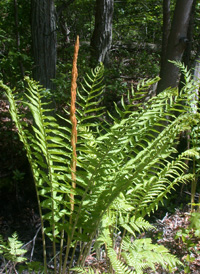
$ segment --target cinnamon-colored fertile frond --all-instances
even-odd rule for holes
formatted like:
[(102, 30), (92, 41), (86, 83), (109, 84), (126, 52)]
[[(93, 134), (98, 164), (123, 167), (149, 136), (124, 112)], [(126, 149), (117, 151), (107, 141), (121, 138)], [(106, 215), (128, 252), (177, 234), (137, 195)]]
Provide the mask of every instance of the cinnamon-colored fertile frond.
[[(77, 64), (78, 55), (79, 47), (79, 36), (77, 36), (77, 39), (75, 45), (73, 61), (72, 73), (71, 88), (71, 101), (70, 118), (72, 125), (71, 141), (72, 149), (72, 161), (71, 165), (72, 179), (72, 188), (75, 188), (76, 186), (75, 179), (76, 181), (76, 174), (75, 176), (76, 168), (76, 159), (77, 155), (76, 153), (77, 133), (77, 121), (75, 113), (76, 111), (76, 95), (77, 83), (76, 83), (78, 75)], [(73, 212), (74, 208), (74, 197), (72, 193), (71, 195), (71, 209)]]

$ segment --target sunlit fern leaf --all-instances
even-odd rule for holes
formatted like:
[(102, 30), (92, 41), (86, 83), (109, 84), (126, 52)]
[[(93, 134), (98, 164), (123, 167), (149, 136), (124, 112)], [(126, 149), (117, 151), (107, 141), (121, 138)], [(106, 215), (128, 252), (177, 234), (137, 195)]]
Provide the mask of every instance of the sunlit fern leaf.
[(167, 249), (164, 246), (156, 244), (152, 244), (152, 243), (151, 239), (147, 238), (141, 239), (137, 239), (131, 242), (130, 238), (127, 237), (123, 240), (122, 245), (122, 256), (126, 262), (128, 266), (134, 267), (136, 273), (143, 273), (144, 270), (149, 267), (155, 271), (155, 264), (160, 264), (165, 270), (169, 266), (173, 268), (177, 265), (181, 265), (180, 261), (173, 255), (171, 255)]
[[(97, 270), (90, 267), (84, 268), (79, 267), (75, 267), (70, 270), (72, 271), (79, 274), (98, 274), (101, 273)], [(102, 274), (109, 274), (109, 272), (102, 272)]]
[(149, 214), (153, 211), (158, 208), (159, 202), (162, 202), (163, 198), (166, 198), (169, 193), (173, 190), (175, 185), (182, 183), (186, 183), (192, 180), (192, 174), (184, 174), (188, 167), (184, 164), (184, 160), (189, 159), (192, 155), (196, 155), (198, 153), (193, 150), (189, 150), (187, 156), (185, 152), (181, 155), (174, 161), (169, 162), (162, 170), (152, 177), (149, 176), (145, 177), (145, 176), (138, 180), (137, 190), (136, 188), (133, 196), (130, 193), (128, 200), (130, 199), (132, 205), (135, 206), (135, 215), (140, 216), (142, 211), (142, 216)]
[[(91, 208), (90, 213), (85, 214), (83, 218), (80, 217), (80, 221), (83, 226), (94, 227), (97, 216), (102, 215), (104, 211), (119, 194), (119, 189), (122, 191), (128, 188), (129, 185), (136, 186), (143, 177), (152, 176), (152, 168), (159, 168), (160, 163), (169, 156), (173, 151), (172, 147), (177, 136), (185, 123), (183, 123), (183, 119), (177, 119), (169, 124), (157, 137), (144, 143), (144, 137), (136, 142), (136, 146), (141, 146), (143, 149), (139, 151), (137, 155), (135, 155), (133, 148), (134, 139), (130, 141), (133, 137), (135, 133), (134, 127), (134, 123), (129, 116), (127, 119), (129, 123), (122, 121), (120, 125), (114, 125), (109, 133), (97, 139), (97, 146), (95, 149), (95, 153), (91, 160), (91, 155), (89, 152), (85, 157), (85, 163), (81, 166), (86, 169), (86, 166), (92, 174), (91, 179), (88, 183), (88, 190), (92, 187), (92, 192), (87, 192), (91, 194), (86, 194), (85, 200), (90, 201)], [(154, 188), (154, 192), (150, 192), (155, 197), (160, 191), (164, 191), (164, 187), (162, 184), (162, 189), (158, 189)], [(148, 126), (145, 126), (143, 135), (148, 134)], [(88, 208), (83, 206), (82, 209), (88, 212)], [(177, 175), (177, 170), (174, 169), (174, 175)], [(146, 188), (147, 194), (148, 192), (148, 188)]]
[(78, 127), (83, 125), (83, 124), (89, 126), (95, 125), (93, 121), (98, 122), (97, 118), (101, 116), (102, 116), (104, 108), (100, 106), (100, 104), (103, 99), (104, 86), (103, 84), (104, 68), (103, 64), (99, 64), (101, 65), (97, 67), (93, 70), (91, 70), (91, 75), (87, 74), (84, 80), (83, 84), (81, 84), (81, 91), (78, 91), (78, 93), (79, 97), (77, 101), (77, 105), (79, 106), (77, 109), (77, 113)]
[(19, 239), (18, 241), (18, 236), (16, 232), (14, 232), (11, 237), (8, 237), (8, 241), (6, 242), (4, 242), (0, 234), (0, 253), (4, 258), (5, 259), (12, 262), (16, 264), (19, 263), (24, 262), (27, 260), (23, 255), (28, 251), (24, 249), (23, 248), (23, 244)]
[(135, 274), (135, 270), (134, 272), (128, 265), (121, 261), (117, 259), (117, 254), (113, 248), (109, 247), (108, 248), (107, 253), (111, 264), (116, 274)]
[[(164, 269), (168, 269), (169, 265), (172, 268), (176, 266), (181, 264), (179, 260), (175, 256), (171, 255), (167, 249), (163, 246), (157, 244), (153, 244), (150, 238), (136, 239), (135, 237), (136, 232), (139, 233), (143, 230), (154, 228), (150, 224), (141, 217), (137, 219), (133, 218), (130, 220), (126, 220), (127, 224), (124, 228), (126, 229), (128, 233), (126, 237), (122, 239), (122, 243), (120, 243), (120, 238), (117, 240), (118, 244), (114, 245), (113, 230), (110, 229), (115, 225), (116, 220), (110, 220), (110, 216), (108, 213), (103, 219), (104, 224), (102, 225), (101, 232), (95, 244), (95, 249), (105, 244), (107, 255), (110, 261), (110, 264), (116, 273), (131, 273), (140, 274), (144, 273), (145, 269), (150, 268), (156, 272), (155, 265), (160, 264)], [(118, 224), (121, 225), (122, 223)]]
[(136, 237), (136, 233), (141, 233), (142, 231), (146, 231), (150, 229), (153, 229), (154, 227), (141, 217), (138, 217), (136, 220), (135, 216), (132, 217), (128, 219), (126, 219), (126, 215), (124, 219), (122, 217), (119, 223), (120, 226), (124, 228), (127, 232)]

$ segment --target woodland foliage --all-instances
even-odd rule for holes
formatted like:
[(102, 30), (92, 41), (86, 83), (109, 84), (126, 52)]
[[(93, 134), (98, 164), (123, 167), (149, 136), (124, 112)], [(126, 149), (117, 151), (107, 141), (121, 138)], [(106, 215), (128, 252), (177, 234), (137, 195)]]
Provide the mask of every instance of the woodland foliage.
[[(44, 263), (34, 265), (27, 263), (26, 268), (30, 271), (39, 271), (50, 272), (49, 265), (52, 260), (54, 273), (68, 273), (75, 262), (76, 267), (75, 271), (79, 273), (94, 273), (96, 269), (85, 269), (84, 264), (89, 252), (95, 249), (98, 258), (104, 249), (110, 273), (142, 273), (149, 267), (154, 270), (157, 263), (170, 271), (181, 266), (180, 262), (163, 247), (152, 243), (152, 239), (137, 239), (142, 232), (153, 229), (152, 225), (144, 218), (154, 213), (177, 185), (191, 183), (191, 204), (192, 210), (200, 203), (195, 203), (195, 196), (200, 169), (199, 158), (199, 122), (198, 99), (199, 82), (193, 80), (191, 72), (180, 63), (174, 62), (184, 76), (184, 84), (178, 88), (168, 88), (156, 96), (151, 96), (159, 80), (159, 61), (161, 53), (161, 29), (163, 17), (161, 2), (156, 0), (137, 1), (133, 0), (115, 1), (112, 32), (113, 40), (110, 50), (111, 65), (104, 69), (102, 64), (91, 71), (89, 67), (89, 55), (90, 43), (95, 24), (95, 0), (67, 1), (55, 0), (56, 14), (57, 53), (58, 57), (56, 79), (52, 80), (54, 89), (48, 90), (31, 78), (34, 66), (31, 45), (31, 30), (30, 19), (32, 10), (29, 0), (18, 1), (2, 0), (0, 4), (0, 79), (0, 94), (4, 89), (10, 105), (10, 112), (27, 155), (34, 181), (41, 223)], [(14, 270), (23, 259), (21, 249), (22, 245), (14, 233), (7, 243), (0, 238), (0, 245), (5, 261), (10, 261)], [(199, 38), (198, 17), (194, 14), (191, 33), (186, 52), (191, 64), (198, 52)], [(78, 45), (77, 46), (73, 66), (70, 62), (73, 54), (72, 46), (78, 32), (81, 38), (79, 60), (79, 90), (76, 85)], [(187, 137), (187, 149), (179, 150), (180, 138), (183, 132)], [(63, 115), (57, 115), (52, 108), (52, 99), (59, 110), (64, 105)], [(52, 242), (52, 258), (48, 257), (47, 240)], [(172, 19), (176, 1), (171, 0), (171, 14), (169, 19)], [(23, 181), (23, 173), (13, 171), (14, 176)], [(199, 13), (200, 5), (197, 0), (195, 14)], [(21, 109), (28, 109), (28, 117)], [(152, 77), (152, 80), (140, 80)], [(72, 82), (70, 83), (72, 66)]]
[[(190, 99), (192, 84), (191, 76), (181, 64), (176, 64), (185, 72), (186, 84), (181, 90), (169, 88), (146, 102), (141, 102), (151, 85), (160, 79), (144, 80), (139, 83), (136, 91), (132, 90), (127, 94), (127, 98), (122, 97), (121, 106), (115, 105), (116, 114), (105, 116), (105, 109), (101, 106), (104, 90), (103, 77), (104, 69), (102, 64), (87, 74), (76, 99), (76, 66), (78, 43), (75, 50), (73, 70), (71, 111), (64, 117), (58, 117), (62, 122), (62, 127), (56, 118), (50, 114), (49, 104), (44, 97), (45, 92), (44, 88), (26, 76), (26, 81), (28, 86), (25, 98), (21, 99), (7, 86), (0, 82), (5, 91), (10, 103), (10, 111), (12, 118), (16, 125), (20, 139), (24, 145), (33, 175), (37, 196), (40, 215), (43, 241), (44, 273), (48, 273), (48, 266), (46, 250), (46, 236), (52, 241), (54, 268), (54, 273), (65, 273), (71, 269), (74, 258), (78, 267), (74, 271), (80, 271), (91, 248), (99, 249), (104, 244), (111, 270), (117, 273), (142, 273), (148, 267), (154, 269), (155, 263), (159, 263), (165, 268), (173, 268), (181, 263), (163, 247), (153, 244), (150, 239), (136, 239), (136, 235), (153, 227), (143, 218), (155, 211), (163, 200), (174, 189), (175, 185), (193, 180), (194, 175), (187, 172), (188, 168), (186, 162), (198, 155), (197, 149), (192, 148), (180, 153), (176, 150), (180, 133), (185, 130), (190, 130), (199, 123), (199, 113), (192, 113)], [(33, 119), (33, 123), (30, 130), (23, 113), (19, 113), (19, 102), (30, 109)], [(117, 241), (114, 234), (121, 227), (123, 234), (118, 252), (115, 247)], [(78, 258), (73, 256), (78, 247), (79, 251)]]

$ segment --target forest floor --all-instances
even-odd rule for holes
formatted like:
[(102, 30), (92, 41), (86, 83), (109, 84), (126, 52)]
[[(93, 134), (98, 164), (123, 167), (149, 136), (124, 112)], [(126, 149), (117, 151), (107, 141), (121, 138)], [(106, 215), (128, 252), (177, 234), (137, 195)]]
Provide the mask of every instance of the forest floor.
[[(190, 215), (189, 211), (181, 211), (177, 210), (173, 215), (166, 214), (163, 220), (157, 219), (154, 225), (156, 229), (142, 234), (138, 237), (150, 237), (154, 243), (162, 244), (181, 260), (184, 266), (172, 272), (168, 272), (158, 265), (156, 268), (156, 272), (148, 269), (144, 273), (150, 274), (154, 273), (154, 274), (177, 273), (183, 274), (187, 273), (196, 274), (200, 273), (200, 238), (195, 236), (195, 231), (189, 228), (190, 221), (189, 220)], [(20, 211), (11, 212), (6, 216), (0, 211), (0, 232), (6, 240), (14, 231), (17, 231), (20, 240), (24, 243), (23, 248), (28, 250), (26, 256), (28, 261), (42, 261), (42, 243), (40, 229), (40, 220), (35, 208), (31, 208), (31, 204)], [(97, 270), (99, 273), (108, 272), (107, 262), (105, 257), (103, 256), (101, 260), (97, 260), (95, 251), (87, 257), (86, 263), (86, 267), (91, 267)], [(0, 256), (0, 274), (4, 274), (5, 263)], [(11, 264), (7, 264), (8, 273), (19, 273), (11, 270)], [(49, 274), (53, 268), (52, 261), (49, 265)], [(23, 270), (22, 274), (35, 273)], [(9, 266), (11, 271), (9, 272)]]

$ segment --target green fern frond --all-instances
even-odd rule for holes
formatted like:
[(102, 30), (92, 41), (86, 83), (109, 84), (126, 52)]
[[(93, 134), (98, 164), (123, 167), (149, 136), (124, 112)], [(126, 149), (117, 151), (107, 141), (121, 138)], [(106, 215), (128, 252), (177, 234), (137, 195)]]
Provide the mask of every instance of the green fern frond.
[[(191, 71), (189, 70), (188, 70), (187, 66), (183, 63), (179, 61), (170, 61), (170, 63), (172, 63), (176, 65), (180, 70), (183, 74), (184, 75), (184, 79), (186, 84), (190, 83), (192, 79)], [(188, 89), (188, 86), (187, 87)]]
[[(84, 267), (86, 268), (77, 267), (75, 267), (71, 269), (72, 271), (80, 274), (99, 274), (99, 271), (98, 271), (94, 269), (89, 267), (88, 268)], [(101, 273), (104, 274), (109, 274), (111, 273), (105, 272)]]
[(147, 238), (143, 239), (137, 239), (132, 242), (131, 241), (127, 236), (123, 241), (122, 244), (122, 256), (125, 260), (127, 264), (135, 269), (136, 273), (143, 273), (144, 270), (149, 267), (154, 270), (155, 270), (155, 264), (160, 264), (165, 270), (169, 266), (173, 268), (177, 265), (181, 265), (182, 264), (175, 256), (170, 254), (168, 250), (163, 246), (162, 245), (152, 244), (152, 243), (151, 239)]
[(84, 79), (84, 83), (81, 84), (81, 91), (78, 91), (79, 100), (77, 100), (77, 105), (79, 106), (77, 109), (77, 113), (78, 127), (84, 125), (90, 127), (94, 125), (98, 122), (97, 118), (103, 115), (103, 113), (104, 107), (100, 106), (100, 104), (103, 99), (104, 86), (103, 84), (104, 68), (103, 64), (101, 64), (93, 70), (91, 70), (91, 75), (87, 74), (85, 78)]
[(132, 235), (136, 237), (136, 232), (140, 234), (142, 231), (146, 231), (155, 228), (152, 225), (141, 217), (138, 217), (136, 220), (135, 216), (134, 216), (127, 220), (125, 220), (121, 219), (119, 224), (128, 232)]
[(101, 239), (106, 245), (107, 256), (108, 256), (111, 265), (115, 272), (119, 274), (125, 273), (140, 274), (144, 273), (145, 269), (150, 268), (156, 272), (155, 265), (160, 264), (164, 269), (173, 268), (178, 265), (182, 264), (175, 256), (170, 254), (168, 250), (163, 246), (156, 244), (152, 244), (152, 240), (148, 238), (132, 240), (131, 241), (130, 237), (125, 237), (122, 243), (122, 248), (120, 254), (113, 248), (112, 243), (111, 236), (107, 232)]
[[(54, 117), (48, 115), (49, 110), (44, 108), (47, 104), (42, 102), (43, 97), (41, 94), (43, 89), (37, 86), (34, 81), (27, 78), (28, 84), (28, 90), (29, 94), (25, 94), (29, 101), (24, 102), (30, 109), (35, 121), (35, 125), (32, 126), (34, 133), (34, 148), (32, 148), (32, 155), (34, 156), (34, 160), (38, 167), (38, 171), (39, 175), (43, 181), (43, 188), (45, 183), (49, 184), (49, 188), (43, 196), (48, 199), (43, 201), (44, 208), (50, 208), (50, 204), (51, 202), (53, 217), (56, 212), (56, 204), (53, 203), (58, 199), (60, 193), (60, 188), (65, 189), (65, 192), (69, 191), (69, 184), (67, 189), (66, 186), (66, 181), (57, 180), (61, 178), (62, 173), (69, 173), (69, 160), (71, 157), (71, 148), (69, 144), (69, 137), (66, 133), (64, 128), (59, 126), (56, 121)], [(49, 170), (47, 171), (48, 177), (43, 173), (44, 162)], [(43, 194), (43, 190), (41, 190), (39, 194)], [(43, 155), (43, 159), (42, 157), (38, 155)], [(54, 223), (54, 216), (52, 220)], [(49, 205), (45, 206), (45, 203)], [(48, 215), (48, 212), (44, 217)]]
[(28, 251), (22, 248), (23, 244), (22, 242), (18, 240), (18, 236), (16, 232), (15, 231), (12, 235), (12, 237), (8, 237), (8, 239), (7, 243), (3, 241), (2, 237), (0, 237), (0, 252), (6, 260), (11, 261), (15, 263), (25, 262), (27, 260), (23, 255)]
[(111, 264), (116, 274), (135, 274), (135, 273), (131, 268), (130, 269), (128, 265), (121, 261), (117, 259), (117, 254), (113, 248), (109, 247), (108, 246), (107, 254), (109, 258)]
[[(122, 192), (132, 184), (137, 190), (139, 181), (152, 177), (153, 170), (155, 170), (155, 175), (161, 164), (163, 165), (165, 159), (175, 152), (173, 147), (174, 141), (182, 128), (186, 126), (184, 121), (185, 117), (177, 119), (172, 122), (152, 141), (148, 137), (150, 135), (148, 130), (149, 126), (143, 127), (143, 136), (147, 135), (148, 138), (143, 137), (139, 140), (135, 141), (134, 138), (135, 133), (134, 124), (130, 117), (126, 120), (122, 120), (120, 124), (114, 125), (109, 133), (97, 139), (97, 146), (95, 149), (95, 155), (92, 151), (85, 156), (85, 163), (82, 163), (82, 168), (89, 170), (91, 173), (91, 179), (88, 183), (88, 189), (92, 186), (92, 190), (87, 199), (87, 193), (85, 199), (89, 201), (92, 209), (89, 214), (85, 214), (83, 218), (79, 218), (82, 224), (88, 227), (94, 227), (95, 218), (104, 212), (103, 207), (107, 208), (111, 203), (119, 194), (119, 188)], [(165, 189), (162, 183), (159, 188), (154, 187), (154, 197)], [(178, 175), (179, 163), (173, 167), (174, 175)], [(83, 205), (82, 210), (87, 210)], [(149, 137), (153, 139), (153, 134)]]

